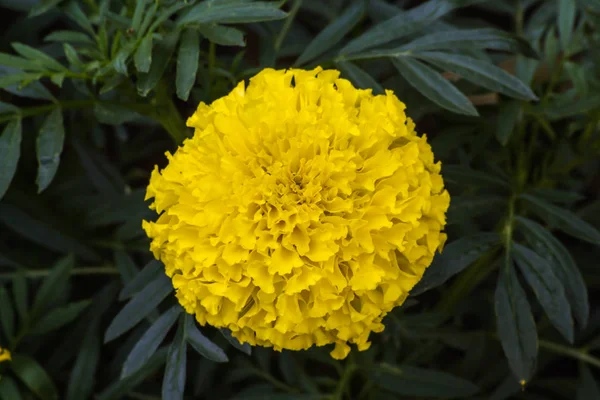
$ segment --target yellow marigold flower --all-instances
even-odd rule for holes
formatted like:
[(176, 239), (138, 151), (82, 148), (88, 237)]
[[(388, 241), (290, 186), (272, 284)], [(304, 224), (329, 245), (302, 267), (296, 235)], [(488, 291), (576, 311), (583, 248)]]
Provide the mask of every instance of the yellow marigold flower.
[(393, 308), (403, 303), (447, 238), (442, 231), (450, 200), (426, 136), (416, 136), (414, 122), (404, 114), (405, 105), (390, 91), (375, 97), (370, 90), (357, 90), (349, 81), (339, 78), (339, 71), (317, 68), (311, 71), (266, 69), (251, 79), (247, 89), (242, 81), (231, 93), (209, 105), (202, 103), (186, 123), (196, 131), (173, 155), (167, 154), (169, 165), (161, 171), (154, 168), (147, 191), (147, 199), (154, 198), (152, 206), (160, 215), (156, 222), (143, 222), (154, 256), (164, 262), (178, 299), (188, 313), (194, 313), (199, 323), (229, 328), (238, 340), (256, 345), (295, 350), (335, 343), (332, 357), (345, 358), (354, 342), (360, 351), (369, 348), (369, 333), (383, 331), (382, 318)]
[(0, 349), (0, 362), (9, 361), (13, 358), (11, 358), (11, 354), (7, 349), (3, 349), (1, 346)]

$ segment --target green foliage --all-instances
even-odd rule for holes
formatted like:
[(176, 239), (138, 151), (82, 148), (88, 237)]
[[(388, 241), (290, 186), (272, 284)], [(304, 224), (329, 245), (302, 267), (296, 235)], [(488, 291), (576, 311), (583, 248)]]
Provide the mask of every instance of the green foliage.
[[(422, 1), (336, 0), (253, 1), (249, 0), (0, 0), (3, 18), (0, 62), (0, 347), (10, 349), (14, 359), (0, 363), (0, 399), (300, 399), (411, 399), (415, 398), (588, 400), (599, 397), (600, 323), (596, 310), (600, 277), (595, 267), (600, 253), (600, 3), (596, 0), (426, 0)], [(145, 187), (154, 165), (164, 166), (165, 155), (192, 134), (184, 122), (200, 102), (210, 103), (263, 68), (311, 67), (337, 68), (353, 85), (379, 93), (392, 89), (405, 104), (420, 133), (427, 133), (452, 199), (448, 217), (448, 241), (403, 306), (388, 313), (385, 331), (371, 336), (372, 347), (363, 353), (353, 349), (347, 361), (336, 361), (328, 355), (330, 348), (278, 352), (237, 342), (229, 330), (200, 326), (179, 306), (162, 264), (154, 261), (140, 221), (155, 217), (145, 201)]]

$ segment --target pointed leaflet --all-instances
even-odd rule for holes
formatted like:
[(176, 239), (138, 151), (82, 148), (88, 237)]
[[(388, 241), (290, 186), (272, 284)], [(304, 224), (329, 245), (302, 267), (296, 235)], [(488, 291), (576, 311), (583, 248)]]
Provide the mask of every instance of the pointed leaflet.
[(33, 334), (40, 335), (53, 331), (62, 327), (73, 321), (83, 311), (89, 306), (90, 302), (89, 300), (83, 300), (85, 301), (73, 302), (63, 307), (59, 307), (51, 310), (34, 325), (30, 332)]
[(495, 309), (498, 334), (503, 349), (511, 369), (519, 381), (528, 381), (534, 372), (537, 357), (538, 341), (536, 327), (526, 295), (518, 281), (511, 261), (507, 258), (507, 267), (500, 272), (495, 295)]
[(582, 328), (586, 326), (589, 318), (589, 305), (587, 289), (583, 278), (581, 274), (569, 252), (558, 239), (553, 236), (549, 231), (536, 222), (522, 217), (517, 217), (516, 220), (520, 226), (524, 229), (527, 240), (531, 244), (538, 254), (545, 255), (546, 260), (548, 258), (554, 272), (563, 284), (574, 315)]
[(47, 70), (60, 72), (69, 70), (53, 58), (41, 51), (27, 45), (20, 43), (12, 43), (12, 46), (17, 53), (42, 67), (46, 68)]
[(278, 8), (280, 3), (274, 2), (261, 2), (261, 1), (249, 3), (216, 4), (212, 1), (205, 1), (191, 8), (178, 19), (176, 23), (176, 27), (181, 27), (190, 23), (196, 24), (219, 23), (246, 23), (276, 20), (284, 18), (288, 15)]
[(560, 333), (572, 344), (574, 339), (572, 314), (570, 306), (566, 296), (563, 284), (554, 273), (549, 263), (532, 250), (517, 243), (513, 243), (513, 256), (523, 275), (531, 287), (550, 320)]
[(369, 372), (376, 385), (396, 394), (406, 396), (457, 398), (463, 399), (473, 395), (479, 391), (478, 387), (472, 383), (464, 379), (453, 376), (444, 372), (404, 365), (392, 365), (384, 363), (378, 365)]
[(62, 111), (57, 108), (50, 113), (44, 122), (37, 137), (37, 150), (38, 170), (36, 182), (38, 187), (38, 194), (46, 189), (53, 179), (59, 166), (61, 153), (63, 149), (65, 133), (64, 131)]
[(123, 366), (121, 374), (121, 379), (131, 375), (145, 365), (145, 364), (154, 354), (162, 342), (182, 311), (180, 306), (176, 305), (161, 315), (147, 331), (142, 336), (138, 341), (129, 354)]
[(119, 294), (119, 300), (122, 301), (131, 297), (138, 292), (143, 289), (160, 275), (163, 271), (162, 264), (158, 261), (152, 260), (138, 273), (131, 280), (127, 282), (123, 289)]
[(134, 55), (134, 64), (136, 68), (139, 72), (147, 73), (150, 69), (152, 58), (153, 38), (151, 34), (145, 36), (142, 40), (136, 51)]
[(561, 46), (564, 53), (569, 55), (569, 47), (573, 33), (577, 8), (576, 0), (558, 0), (558, 5), (557, 22)]
[(0, 325), (5, 338), (12, 340), (14, 333), (15, 318), (14, 314), (13, 305), (8, 292), (4, 286), (0, 286)]
[(506, 146), (516, 126), (522, 115), (522, 111), (521, 102), (514, 100), (510, 101), (507, 101), (500, 104), (498, 116), (497, 120), (496, 137), (502, 146)]
[(57, 389), (53, 382), (43, 367), (38, 364), (33, 358), (19, 354), (13, 356), (12, 362), (9, 365), (16, 376), (41, 400), (59, 400)]
[(0, 380), (0, 399), (21, 400), (23, 399), (21, 395), (20, 390), (13, 378), (9, 376), (5, 375)]
[(240, 342), (237, 338), (233, 337), (230, 330), (226, 328), (222, 328), (218, 330), (221, 332), (221, 333), (229, 343), (237, 349), (247, 354), (247, 355), (251, 355), (251, 346), (247, 343), (240, 343)]
[(137, 85), (138, 93), (144, 97), (158, 84), (164, 72), (173, 53), (178, 40), (179, 32), (172, 32), (166, 36), (163, 40), (159, 41), (153, 48), (152, 55), (152, 62), (148, 73), (140, 73)]
[(133, 260), (131, 258), (124, 250), (118, 250), (114, 252), (115, 265), (119, 273), (124, 284), (130, 283), (139, 272), (139, 271)]
[(575, 214), (565, 209), (553, 205), (535, 196), (525, 194), (519, 196), (533, 206), (532, 211), (552, 225), (570, 235), (589, 242), (593, 244), (600, 245), (600, 232), (591, 225), (584, 221)]
[(490, 63), (466, 56), (440, 52), (417, 52), (411, 54), (414, 56), (429, 62), (442, 69), (459, 75), (463, 78), (488, 89), (502, 93), (509, 96), (525, 100), (536, 100), (537, 98), (530, 88), (521, 82), (519, 79)]
[(411, 295), (416, 295), (438, 286), (446, 282), (449, 278), (458, 273), (478, 259), (485, 253), (495, 246), (501, 243), (501, 237), (496, 233), (487, 232), (483, 233), (480, 232), (472, 236), (464, 237), (454, 241), (446, 246), (441, 254), (436, 255), (430, 267), (426, 269), (422, 279), (419, 282), (411, 291)]
[(384, 88), (370, 75), (365, 71), (356, 65), (348, 61), (340, 61), (335, 64), (340, 70), (344, 76), (350, 80), (356, 87), (363, 89), (373, 89), (374, 94), (384, 94)]
[(187, 325), (185, 321), (185, 316), (181, 315), (179, 325), (174, 339), (170, 346), (168, 354), (162, 387), (162, 400), (183, 400), (186, 376), (187, 362), (187, 354), (186, 331)]
[(68, 279), (70, 272), (74, 266), (75, 262), (75, 258), (70, 254), (57, 262), (48, 276), (44, 280), (36, 295), (32, 309), (33, 315), (38, 315), (48, 307), (55, 301), (57, 295), (54, 290), (57, 284)]
[(190, 92), (196, 80), (196, 76), (199, 62), (200, 46), (200, 38), (198, 32), (193, 29), (187, 29), (183, 32), (177, 60), (176, 81), (176, 92), (178, 97), (182, 100), (187, 101)]
[(238, 29), (230, 27), (214, 24), (202, 25), (194, 26), (200, 34), (213, 43), (224, 46), (245, 46), (244, 33)]
[(4, 196), (15, 174), (20, 156), (20, 147), (22, 139), (22, 134), (21, 119), (10, 121), (0, 136), (0, 200)]
[(186, 313), (187, 336), (187, 340), (192, 347), (200, 354), (206, 358), (216, 362), (227, 362), (228, 358), (224, 351), (201, 333), (196, 326), (194, 316)]
[(408, 58), (395, 58), (391, 61), (407, 82), (430, 100), (441, 107), (457, 113), (475, 116), (479, 114), (471, 103), (461, 92), (438, 73), (426, 65), (416, 60)]
[(173, 287), (170, 279), (165, 274), (160, 274), (156, 279), (151, 282), (142, 290), (133, 297), (117, 315), (106, 330), (104, 341), (107, 342), (123, 334), (135, 326), (155, 309), (167, 296), (173, 292)]
[(27, 319), (28, 315), (28, 289), (27, 280), (23, 271), (18, 271), (14, 276), (12, 282), (12, 290), (14, 298), (15, 306), (18, 315), (22, 323)]
[(337, 18), (333, 21), (314, 38), (297, 60), (296, 64), (301, 65), (317, 57), (333, 47), (342, 39), (346, 36), (349, 31), (360, 21), (364, 14), (365, 10), (365, 1), (359, 0), (349, 7)]
[(67, 388), (67, 396), (66, 400), (73, 400), (88, 399), (93, 391), (96, 371), (97, 370), (101, 347), (101, 341), (99, 333), (100, 328), (98, 323), (94, 321), (88, 328), (85, 333), (82, 344), (78, 351), (74, 366), (71, 371)]

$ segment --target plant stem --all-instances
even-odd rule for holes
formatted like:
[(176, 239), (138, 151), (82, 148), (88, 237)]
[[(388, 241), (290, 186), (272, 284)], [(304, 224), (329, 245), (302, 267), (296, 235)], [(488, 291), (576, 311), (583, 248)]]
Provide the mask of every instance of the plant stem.
[(572, 348), (555, 343), (543, 340), (539, 340), (539, 348), (545, 349), (554, 353), (559, 354), (575, 359), (582, 361), (596, 367), (600, 369), (600, 359), (590, 355), (585, 349), (578, 349)]
[(294, 20), (295, 16), (300, 8), (303, 0), (294, 0), (290, 10), (281, 30), (278, 35), (274, 44), (275, 51), (278, 52), (280, 49), (289, 31)]
[(356, 364), (349, 362), (344, 370), (343, 374), (336, 389), (331, 398), (333, 400), (342, 400), (347, 389), (348, 384), (351, 378), (358, 368)]
[(67, 101), (49, 104), (41, 106), (27, 108), (15, 113), (5, 113), (0, 116), (0, 123), (6, 122), (15, 119), (29, 117), (47, 113), (59, 107), (63, 109), (74, 109), (87, 108), (92, 106), (98, 101), (91, 99), (86, 100), (79, 100)]
[[(97, 275), (116, 275), (120, 272), (113, 266), (100, 266), (98, 267), (87, 267), (75, 268), (71, 270), (70, 275), (74, 276)], [(36, 279), (37, 278), (42, 278), (47, 276), (53, 271), (50, 269), (37, 269), (33, 270), (24, 270), (23, 272), (26, 278)], [(7, 279), (11, 279), (21, 272), (13, 272), (9, 273), (0, 273), (0, 280)]]

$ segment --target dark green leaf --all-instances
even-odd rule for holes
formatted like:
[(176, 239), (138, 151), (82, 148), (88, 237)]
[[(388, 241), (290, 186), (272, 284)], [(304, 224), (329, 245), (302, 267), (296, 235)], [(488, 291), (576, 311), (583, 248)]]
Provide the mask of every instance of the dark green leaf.
[(135, 32), (137, 32), (140, 28), (142, 21), (142, 16), (143, 18), (145, 7), (146, 9), (147, 0), (136, 0), (136, 5), (134, 11), (133, 18), (132, 16), (131, 29)]
[(227, 362), (228, 358), (224, 351), (201, 333), (196, 326), (194, 316), (186, 314), (187, 340), (192, 347), (200, 354), (205, 357), (216, 362)]
[(56, 387), (47, 373), (34, 359), (24, 355), (17, 354), (12, 356), (12, 360), (10, 366), (15, 375), (41, 400), (58, 400), (58, 395)]
[(9, 122), (0, 137), (0, 200), (4, 196), (15, 174), (20, 156), (20, 149), (22, 138), (22, 128), (20, 118)]
[(129, 281), (127, 283), (119, 295), (119, 300), (124, 300), (130, 298), (136, 293), (143, 289), (153, 281), (158, 278), (160, 274), (164, 273), (162, 265), (160, 262), (153, 260), (146, 265), (142, 270)]
[(221, 333), (229, 343), (237, 349), (247, 354), (247, 355), (251, 355), (251, 346), (247, 343), (240, 343), (240, 342), (237, 338), (233, 337), (230, 330), (226, 328), (222, 328), (219, 330)]
[(228, 46), (245, 46), (244, 34), (245, 33), (235, 28), (212, 24), (205, 25), (199, 25), (195, 26), (199, 33), (211, 42), (219, 45)]
[(67, 59), (67, 60), (71, 66), (76, 68), (80, 68), (83, 64), (78, 55), (76, 50), (68, 43), (63, 43), (63, 50)]
[(187, 325), (185, 321), (185, 316), (180, 316), (180, 322), (174, 339), (170, 346), (167, 358), (165, 372), (162, 387), (162, 400), (183, 400), (185, 385), (187, 365), (187, 352), (186, 333)]
[(559, 240), (554, 237), (550, 232), (534, 221), (521, 217), (517, 217), (516, 219), (520, 226), (525, 229), (527, 239), (534, 247), (538, 254), (547, 256), (544, 258), (550, 258), (554, 272), (563, 284), (573, 312), (582, 328), (587, 325), (589, 314), (589, 305), (587, 289), (583, 278), (573, 259), (568, 251)]
[(571, 343), (573, 343), (574, 337), (574, 331), (573, 322), (570, 305), (565, 292), (563, 284), (553, 271), (552, 266), (536, 253), (532, 250), (517, 243), (513, 243), (513, 256), (526, 280), (531, 287), (550, 320), (560, 333)]
[(581, 368), (581, 380), (578, 386), (577, 391), (577, 400), (583, 400), (600, 399), (600, 389), (596, 381), (586, 365), (582, 363)]
[(337, 18), (333, 21), (314, 38), (297, 60), (296, 64), (301, 65), (321, 55), (334, 46), (348, 34), (352, 29), (362, 18), (365, 12), (365, 2), (358, 1), (349, 7)]
[(421, 52), (413, 54), (414, 56), (427, 61), (446, 71), (453, 72), (461, 77), (485, 88), (505, 94), (509, 96), (525, 100), (536, 100), (537, 98), (530, 88), (524, 84), (518, 79), (501, 69), (490, 63), (466, 56), (454, 54), (438, 52)]
[(143, 367), (131, 375), (114, 383), (97, 396), (97, 400), (120, 400), (124, 398), (127, 393), (128, 393), (141, 383), (149, 376), (155, 372), (165, 363), (168, 350), (167, 348), (162, 348), (157, 351)]
[(122, 281), (126, 284), (130, 283), (139, 272), (139, 270), (136, 265), (131, 258), (125, 251), (121, 250), (114, 251), (115, 265), (118, 270), (121, 276)]
[(53, 179), (60, 163), (60, 158), (63, 148), (65, 135), (63, 121), (62, 110), (56, 107), (48, 116), (40, 129), (37, 139), (37, 148), (38, 172), (36, 182), (39, 193), (46, 189)]
[(145, 73), (149, 72), (152, 61), (152, 57), (153, 39), (152, 35), (147, 35), (141, 42), (139, 46), (134, 55), (134, 63), (137, 70)]
[(80, 7), (77, 1), (70, 1), (65, 8), (65, 11), (68, 16), (80, 26), (87, 31), (92, 35), (95, 35), (96, 33), (90, 21)]
[(452, 196), (449, 208), (447, 214), (447, 224), (460, 224), (475, 217), (489, 213), (493, 213), (504, 206), (506, 202), (506, 199), (500, 196), (494, 195), (488, 195), (479, 194), (475, 195), (468, 195)]
[(29, 12), (28, 17), (33, 17), (38, 16), (44, 13), (45, 13), (51, 9), (56, 7), (59, 4), (65, 0), (41, 0), (31, 8)]
[(396, 58), (391, 61), (409, 84), (430, 100), (441, 107), (457, 113), (475, 116), (479, 114), (471, 103), (461, 92), (438, 73), (426, 65), (416, 60), (408, 58)]
[(576, 91), (580, 96), (585, 97), (588, 95), (588, 83), (585, 72), (584, 65), (568, 61), (564, 62), (564, 67), (567, 72)]
[(336, 62), (336, 66), (340, 69), (344, 77), (348, 78), (356, 87), (363, 89), (373, 89), (373, 94), (384, 94), (384, 88), (370, 75), (365, 71), (359, 67), (352, 63), (348, 61), (340, 61)]
[(498, 335), (510, 366), (517, 379), (525, 383), (529, 380), (535, 370), (538, 347), (537, 331), (529, 303), (523, 289), (519, 283), (510, 259), (507, 269), (503, 269), (500, 273), (495, 295), (495, 307)]
[(200, 46), (200, 38), (197, 31), (191, 29), (187, 29), (183, 32), (177, 60), (176, 81), (176, 92), (178, 97), (182, 100), (187, 101), (190, 92), (196, 80), (196, 76), (199, 62)]
[(69, 42), (79, 44), (88, 44), (93, 45), (94, 41), (86, 34), (82, 32), (65, 30), (58, 30), (52, 32), (45, 37), (43, 41), (52, 42)]
[(600, 94), (593, 93), (588, 96), (565, 103), (562, 102), (544, 109), (544, 113), (550, 121), (555, 121), (561, 119), (578, 115), (586, 115), (591, 111), (600, 108)]
[(15, 306), (22, 323), (28, 318), (28, 309), (29, 309), (27, 280), (25, 276), (24, 272), (19, 272), (13, 277), (12, 284), (12, 290), (15, 302)]
[(494, 232), (481, 232), (474, 235), (460, 238), (446, 245), (442, 253), (436, 255), (431, 265), (426, 269), (422, 278), (419, 282), (411, 291), (411, 295), (417, 295), (440, 285), (447, 281), (449, 278), (460, 272), (482, 256), (491, 249), (501, 243), (501, 236)]
[(72, 269), (73, 269), (75, 263), (75, 259), (70, 253), (69, 255), (60, 260), (55, 264), (50, 273), (44, 280), (35, 297), (33, 307), (33, 312), (37, 313), (52, 304), (52, 301), (56, 294), (54, 290), (59, 283), (67, 280)]
[(544, 219), (549, 223), (556, 226), (559, 229), (570, 235), (600, 246), (600, 232), (591, 225), (584, 221), (575, 214), (567, 210), (551, 204), (539, 198), (525, 194), (520, 196), (529, 203), (532, 207), (533, 212), (537, 214), (540, 218)]
[(152, 55), (152, 61), (150, 69), (148, 73), (141, 73), (137, 84), (138, 92), (141, 96), (147, 96), (150, 91), (157, 85), (163, 74), (174, 51), (178, 38), (178, 33), (171, 33), (162, 40), (158, 42), (153, 46)]
[(129, 354), (123, 366), (121, 379), (131, 375), (144, 366), (156, 351), (162, 342), (182, 311), (180, 306), (176, 305), (161, 315), (151, 327), (146, 331), (133, 348)]
[(22, 73), (18, 74), (11, 74), (0, 77), (0, 88), (4, 88), (18, 84), (21, 85), (25, 85), (29, 82), (38, 80), (44, 75), (37, 73)]
[(569, 46), (571, 42), (571, 38), (573, 34), (573, 30), (575, 22), (576, 10), (576, 0), (558, 0), (558, 5), (557, 22), (560, 40), (563, 52), (567, 54), (569, 53)]
[(382, 363), (375, 367), (370, 371), (370, 375), (377, 386), (399, 395), (404, 396), (436, 397), (451, 398), (459, 398), (463, 399), (473, 395), (479, 391), (479, 387), (468, 381), (443, 372), (427, 369), (419, 368), (407, 365), (393, 365)]
[(139, 117), (139, 114), (124, 107), (116, 105), (103, 103), (96, 103), (94, 106), (94, 113), (100, 123), (111, 125), (121, 125), (128, 122), (132, 121)]
[(50, 70), (58, 71), (59, 72), (67, 70), (65, 67), (53, 58), (49, 56), (45, 53), (32, 47), (25, 45), (21, 43), (12, 43), (12, 46), (15, 50), (18, 53), (22, 56)]
[(189, 24), (228, 23), (246, 23), (276, 20), (284, 18), (288, 15), (279, 9), (279, 4), (275, 2), (269, 2), (235, 3), (229, 4), (225, 3), (219, 4), (212, 1), (205, 1), (191, 8), (177, 20), (176, 25), (179, 27)]
[(126, 332), (135, 326), (152, 312), (167, 296), (173, 292), (173, 287), (170, 279), (166, 275), (161, 274), (130, 300), (117, 315), (106, 330), (105, 338), (105, 342), (112, 340)]
[(87, 308), (90, 303), (89, 299), (84, 301), (74, 302), (62, 307), (54, 309), (49, 312), (35, 324), (31, 331), (32, 334), (42, 335), (60, 328), (73, 321), (83, 310)]
[(0, 53), (0, 65), (7, 67), (14, 68), (20, 70), (27, 70), (40, 71), (45, 70), (39, 64), (29, 59), (23, 58), (9, 54), (4, 53)]
[(0, 286), (0, 322), (4, 333), (4, 337), (8, 338), (9, 340), (13, 338), (14, 334), (15, 319), (12, 301), (7, 290), (6, 290), (4, 286)]
[(562, 204), (568, 204), (580, 201), (585, 199), (586, 197), (580, 193), (576, 192), (557, 189), (543, 188), (534, 188), (526, 191), (526, 194), (530, 194), (535, 197), (539, 197), (550, 202)]
[(0, 380), (0, 399), (15, 400), (21, 400), (23, 399), (21, 395), (18, 387), (15, 381), (9, 376), (4, 375)]
[(502, 102), (499, 109), (496, 125), (497, 125), (496, 133), (496, 137), (503, 146), (506, 146), (509, 141), (511, 136), (514, 131), (518, 121), (520, 120), (522, 113), (521, 102), (514, 100), (510, 101)]
[(88, 399), (93, 391), (95, 380), (95, 375), (98, 367), (98, 363), (100, 356), (101, 346), (101, 342), (99, 334), (99, 327), (97, 323), (92, 323), (87, 329), (81, 346), (77, 353), (77, 357), (69, 378), (69, 382), (67, 386), (67, 400), (75, 400)]
[(509, 184), (500, 178), (482, 171), (478, 171), (459, 165), (445, 165), (443, 168), (442, 173), (445, 179), (450, 182), (465, 185), (472, 185), (486, 187), (493, 187), (505, 189), (509, 189)]

